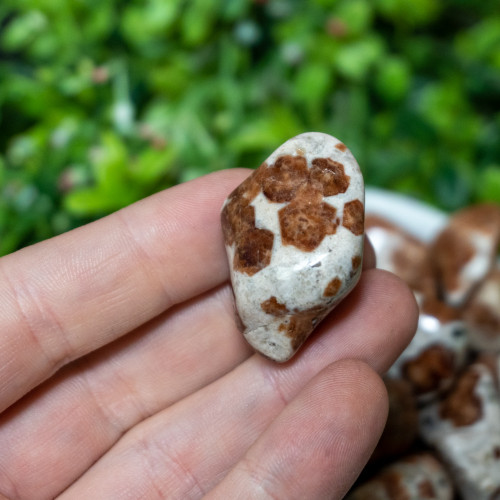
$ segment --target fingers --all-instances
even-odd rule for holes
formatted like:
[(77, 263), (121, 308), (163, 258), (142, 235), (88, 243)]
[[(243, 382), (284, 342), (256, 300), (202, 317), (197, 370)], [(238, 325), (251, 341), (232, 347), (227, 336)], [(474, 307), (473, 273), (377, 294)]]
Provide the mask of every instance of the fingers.
[[(131, 427), (210, 383), (228, 372), (250, 355), (251, 350), (235, 327), (231, 293), (227, 285), (199, 298), (174, 308), (138, 330), (95, 354), (91, 359), (85, 358), (68, 366), (0, 417), (0, 492), (4, 477), (11, 477), (16, 484), (16, 490), (20, 498), (52, 498), (80, 475), (103, 454)], [(73, 460), (77, 449), (78, 460)], [(50, 473), (52, 481), (45, 480)], [(29, 456), (29, 467), (25, 466)]]
[(171, 306), (220, 284), (228, 278), (219, 220), (220, 208), (225, 197), (249, 172), (244, 170), (232, 170), (213, 174), (179, 186), (153, 196), (92, 224), (7, 256), (0, 261), (0, 412), (67, 362), (94, 350), (134, 329)]
[[(24, 419), (10, 419), (10, 414), (19, 415), (19, 407), (15, 406), (0, 419), (0, 449), (6, 450), (0, 456), (0, 470), (13, 475), (26, 455), (30, 457), (30, 466), (19, 487), (27, 498), (44, 494), (51, 497), (80, 475), (120, 438), (122, 434), (145, 418), (167, 407), (226, 373), (247, 357), (252, 352), (235, 326), (231, 292), (227, 285), (169, 311), (125, 338), (100, 351), (91, 359), (84, 359), (62, 370), (52, 381), (33, 392), (22, 403)], [(57, 479), (47, 482), (43, 480), (50, 470), (57, 471)], [(78, 453), (79, 461), (70, 460), (83, 441), (87, 445)], [(63, 425), (67, 431), (71, 428), (71, 432), (60, 433)]]
[(415, 302), (407, 287), (390, 273), (373, 270), (365, 272), (358, 286), (342, 303), (293, 361), (283, 365), (277, 365), (256, 355), (217, 381), (171, 407), (148, 419), (131, 430), (68, 491), (68, 498), (100, 494), (104, 497), (112, 494), (129, 498), (155, 496), (159, 490), (170, 498), (198, 498), (215, 486), (285, 407), (316, 374), (331, 363), (344, 358), (359, 358), (380, 372), (386, 370), (408, 343), (415, 330), (417, 314)]
[[(220, 230), (219, 213), (224, 198), (249, 172), (245, 170), (233, 170), (217, 173), (171, 189), (142, 201), (97, 222), (3, 258), (0, 262), (0, 338), (0, 412), (66, 363), (106, 344), (134, 329), (174, 304), (203, 292), (225, 281), (228, 275)], [(365, 263), (373, 263), (373, 253), (368, 245)]]
[(223, 498), (266, 499), (339, 499), (343, 497), (362, 469), (375, 446), (383, 429), (387, 414), (387, 396), (382, 379), (363, 362), (346, 360), (333, 363), (316, 375), (274, 421), (225, 478), (204, 498), (208, 500)]

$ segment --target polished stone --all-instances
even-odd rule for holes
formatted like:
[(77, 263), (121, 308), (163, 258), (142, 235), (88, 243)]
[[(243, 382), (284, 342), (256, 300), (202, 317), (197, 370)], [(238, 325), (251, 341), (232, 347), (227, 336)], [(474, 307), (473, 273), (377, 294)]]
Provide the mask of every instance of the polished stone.
[(383, 468), (369, 480), (355, 489), (347, 496), (347, 500), (421, 500), (425, 499), (450, 500), (454, 499), (453, 483), (444, 466), (436, 457), (429, 453), (419, 453), (402, 458)]
[(500, 263), (498, 263), (494, 269), (479, 286), (463, 309), (463, 316), (467, 325), (469, 342), (471, 347), (480, 352), (493, 352), (500, 353)]
[(431, 251), (432, 263), (437, 275), (439, 288), (444, 300), (453, 307), (460, 307), (464, 305), (478, 286), (493, 268), (500, 243), (500, 206), (491, 204), (478, 204), (464, 209), (456, 213), (451, 217), (448, 225), (438, 236), (433, 244)]
[(272, 153), (263, 164), (229, 195), (222, 208), (221, 219), (239, 322), (245, 338), (258, 352), (280, 363), (290, 359), (320, 322), (352, 289), (358, 281), (362, 268), (364, 228), (364, 188), (362, 174), (356, 161), (346, 146), (334, 137), (321, 133), (305, 133), (289, 140)]
[(467, 328), (459, 312), (446, 304), (433, 298), (425, 298), (416, 294), (420, 312), (417, 330), (412, 340), (388, 371), (388, 376), (395, 379), (405, 379), (410, 383), (417, 399), (420, 403), (430, 401), (449, 389), (459, 371), (463, 368), (466, 358), (468, 343)]
[(468, 366), (456, 381), (454, 386), (442, 400), (422, 408), (419, 416), (420, 424), (420, 435), (426, 443), (435, 448), (451, 470), (460, 493), (460, 498), (467, 500), (486, 500), (497, 498), (500, 488), (500, 398), (495, 378), (489, 367), (481, 363), (476, 363)]

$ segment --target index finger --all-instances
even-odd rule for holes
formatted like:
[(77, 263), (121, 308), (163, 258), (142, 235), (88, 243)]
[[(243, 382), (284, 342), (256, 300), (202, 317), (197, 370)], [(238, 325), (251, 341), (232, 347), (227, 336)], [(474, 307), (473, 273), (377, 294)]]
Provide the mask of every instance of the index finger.
[(238, 169), (215, 173), (157, 194), (91, 224), (17, 252), (0, 259), (0, 396), (0, 412), (66, 363), (104, 345), (129, 332), (173, 305), (210, 289), (229, 278), (219, 221), (220, 208), (226, 195), (249, 174), (247, 170)]

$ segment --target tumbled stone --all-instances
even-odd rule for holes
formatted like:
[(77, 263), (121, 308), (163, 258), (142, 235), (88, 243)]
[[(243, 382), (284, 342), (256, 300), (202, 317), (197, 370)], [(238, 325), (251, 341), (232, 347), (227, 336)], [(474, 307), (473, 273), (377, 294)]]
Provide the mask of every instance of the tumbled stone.
[(467, 500), (489, 500), (497, 497), (500, 490), (500, 398), (497, 385), (489, 366), (478, 362), (468, 366), (460, 376), (453, 387), (443, 400), (427, 406), (420, 411), (420, 435), (427, 444), (435, 447), (452, 472), (460, 493), (460, 498)]
[(421, 453), (405, 457), (384, 468), (368, 481), (356, 488), (347, 496), (347, 500), (422, 500), (426, 499), (443, 500), (450, 500), (454, 499), (453, 483), (443, 465), (433, 456), (429, 453)]
[(429, 256), (429, 246), (411, 235), (403, 229), (382, 217), (374, 215), (367, 215), (365, 222), (365, 231), (374, 249), (376, 256), (377, 267), (392, 272), (405, 281), (412, 290), (426, 296), (436, 296), (436, 285)]
[(279, 362), (290, 359), (320, 322), (352, 289), (358, 281), (362, 266), (364, 227), (364, 186), (359, 166), (347, 147), (334, 137), (321, 133), (305, 133), (289, 140), (272, 153), (266, 161), (229, 195), (222, 208), (221, 220), (240, 326), (247, 341), (258, 351), (267, 357)]
[(420, 310), (418, 328), (411, 342), (391, 367), (388, 372), (388, 377), (396, 379), (405, 379), (410, 383), (419, 402), (428, 402), (449, 388), (454, 380), (457, 373), (463, 366), (466, 359), (467, 345), (467, 331), (458, 311), (435, 299), (424, 299), (420, 297), (418, 301)]
[(480, 285), (464, 308), (463, 315), (467, 325), (469, 343), (474, 349), (484, 352), (495, 352), (500, 353), (500, 263), (496, 267)]
[(464, 305), (476, 288), (491, 270), (494, 264), (500, 242), (500, 206), (492, 204), (482, 204), (465, 208), (452, 216), (448, 225), (438, 236), (433, 244), (431, 253), (433, 265), (437, 274), (439, 290), (444, 300), (453, 307), (460, 307)]

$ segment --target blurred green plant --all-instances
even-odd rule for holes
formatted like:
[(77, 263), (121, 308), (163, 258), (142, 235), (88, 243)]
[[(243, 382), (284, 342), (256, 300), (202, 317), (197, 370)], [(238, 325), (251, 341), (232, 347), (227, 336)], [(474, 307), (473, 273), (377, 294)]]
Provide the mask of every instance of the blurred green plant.
[(2, 0), (0, 10), (0, 255), (106, 214), (158, 190), (218, 169), (240, 166), (255, 167), (279, 144), (293, 135), (309, 130), (325, 131), (343, 139), (360, 161), (367, 183), (407, 193), (448, 210), (479, 201), (500, 201), (500, 13), (497, 0), (333, 0), (109, 0), (105, 3), (95, 0)]

